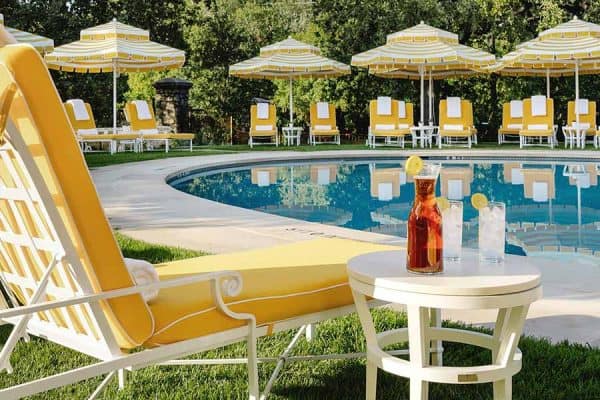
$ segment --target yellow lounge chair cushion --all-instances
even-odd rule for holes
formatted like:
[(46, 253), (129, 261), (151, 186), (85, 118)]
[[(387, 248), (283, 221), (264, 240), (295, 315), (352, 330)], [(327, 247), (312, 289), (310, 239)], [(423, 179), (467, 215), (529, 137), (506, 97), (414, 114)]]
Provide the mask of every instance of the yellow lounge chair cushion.
[(277, 134), (277, 130), (275, 129), (271, 130), (252, 130), (250, 131), (250, 135), (254, 137), (269, 137), (276, 136)]
[(85, 134), (83, 135), (77, 135), (77, 138), (81, 140), (91, 141), (98, 140), (98, 141), (103, 140), (115, 140), (117, 135), (111, 134)]
[(65, 102), (64, 104), (67, 115), (73, 127), (76, 132), (81, 129), (95, 129), (96, 127), (94, 116), (91, 107), (90, 103), (85, 103), (85, 107), (87, 111), (90, 118), (86, 120), (76, 120), (73, 106), (69, 103)]
[(411, 132), (409, 128), (397, 128), (388, 130), (384, 129), (382, 130), (374, 129), (372, 130), (371, 134), (375, 136), (388, 137), (392, 137), (405, 136), (411, 134)]
[(323, 136), (332, 136), (339, 135), (339, 131), (337, 128), (333, 129), (322, 129), (318, 130), (313, 128), (311, 131), (312, 134), (316, 136), (322, 135)]
[(473, 135), (473, 131), (469, 128), (465, 128), (462, 130), (456, 130), (440, 129), (439, 132), (440, 136), (449, 137), (468, 137), (472, 135)]
[(145, 134), (141, 136), (144, 140), (163, 140), (167, 139), (174, 140), (193, 140), (196, 135), (189, 133), (166, 133), (162, 134)]
[[(396, 247), (339, 239), (319, 239), (264, 249), (202, 257), (156, 265), (161, 281), (199, 273), (223, 270), (235, 270), (241, 273), (243, 281), (242, 292), (238, 297), (224, 299), (233, 311), (254, 314), (259, 326), (299, 316), (353, 304), (347, 278), (346, 265), (350, 258), (368, 252), (396, 249)], [(175, 342), (243, 326), (245, 322), (231, 319), (215, 309), (208, 283), (202, 283), (183, 287), (162, 290), (150, 305), (155, 324), (155, 332), (145, 345), (153, 346)]]
[[(45, 64), (37, 51), (29, 45), (10, 45), (0, 48), (0, 60), (12, 73), (26, 103), (30, 114), (16, 106), (11, 107), (11, 118), (25, 141), (30, 144), (37, 164), (57, 205), (84, 266), (96, 291), (106, 291), (132, 286), (133, 282), (124, 264), (122, 256), (102, 207), (64, 108)], [(140, 345), (153, 333), (152, 314), (140, 295), (130, 295), (101, 303), (121, 348), (132, 348)]]
[(551, 129), (544, 130), (540, 129), (541, 130), (534, 130), (527, 129), (519, 131), (519, 135), (523, 136), (534, 137), (540, 137), (553, 136), (553, 130)]
[(509, 134), (518, 135), (520, 131), (520, 129), (510, 128), (506, 128), (502, 127), (499, 129), (499, 133), (504, 134)]

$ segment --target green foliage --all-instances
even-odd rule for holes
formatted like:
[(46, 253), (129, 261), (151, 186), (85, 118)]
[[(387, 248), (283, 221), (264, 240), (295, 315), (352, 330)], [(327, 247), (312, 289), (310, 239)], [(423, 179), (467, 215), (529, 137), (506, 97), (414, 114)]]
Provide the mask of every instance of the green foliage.
[[(150, 98), (154, 95), (153, 82), (166, 76), (175, 76), (190, 80), (194, 83), (190, 96), (191, 105), (201, 122), (204, 141), (222, 143), (229, 135), (228, 118), (233, 117), (235, 130), (246, 130), (249, 122), (249, 107), (254, 97), (270, 98), (278, 107), (279, 124), (287, 124), (289, 112), (289, 81), (247, 80), (228, 76), (228, 66), (257, 55), (261, 47), (291, 36), (320, 47), (324, 55), (349, 64), (352, 55), (384, 44), (387, 34), (404, 29), (423, 21), (431, 25), (457, 33), (461, 43), (488, 51), (500, 57), (515, 48), (517, 44), (532, 39), (541, 31), (575, 16), (600, 23), (600, 2), (588, 0), (388, 0), (374, 1), (352, 0), (218, 0), (206, 1), (184, 0), (107, 0), (99, 1), (77, 0), (3, 0), (2, 10), (8, 25), (53, 37), (57, 45), (76, 40), (81, 29), (105, 22), (116, 16), (121, 21), (151, 30), (151, 39), (187, 51), (187, 65), (178, 71), (132, 74), (119, 79), (119, 102), (136, 98)], [(368, 101), (380, 95), (388, 95), (418, 104), (419, 94), (417, 81), (379, 79), (371, 76), (363, 69), (353, 68), (351, 75), (335, 79), (303, 80), (294, 82), (294, 111), (296, 123), (307, 124), (309, 103), (323, 99), (335, 103), (342, 112), (337, 122), (341, 129), (364, 135), (368, 124)], [(506, 101), (545, 92), (545, 78), (507, 78), (494, 76), (435, 82), (436, 101), (448, 95), (459, 95), (473, 100), (476, 123), (489, 122), (491, 141), (501, 120), (501, 104)], [(111, 74), (90, 75), (52, 72), (63, 98), (80, 97), (92, 102), (99, 124), (109, 124), (111, 120)], [(574, 78), (552, 79), (552, 96), (555, 100), (557, 123), (561, 124), (566, 116), (566, 102), (574, 97)], [(594, 99), (600, 91), (600, 81), (592, 76), (581, 77), (581, 96)]]

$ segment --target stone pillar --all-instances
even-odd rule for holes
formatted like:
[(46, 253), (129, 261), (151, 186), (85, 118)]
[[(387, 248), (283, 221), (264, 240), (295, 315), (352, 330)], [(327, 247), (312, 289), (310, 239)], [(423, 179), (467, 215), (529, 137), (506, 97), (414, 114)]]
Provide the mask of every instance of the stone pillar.
[(189, 91), (192, 86), (191, 82), (182, 79), (174, 78), (165, 78), (154, 83), (153, 85), (156, 90), (155, 103), (156, 115), (162, 125), (169, 126), (177, 132), (184, 132), (189, 133), (190, 128), (189, 113), (190, 115), (189, 98)]

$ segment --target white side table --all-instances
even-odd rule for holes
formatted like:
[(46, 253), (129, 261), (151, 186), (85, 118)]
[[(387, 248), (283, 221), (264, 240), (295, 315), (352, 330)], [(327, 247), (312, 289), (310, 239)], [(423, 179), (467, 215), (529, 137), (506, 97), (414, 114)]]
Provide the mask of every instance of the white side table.
[(304, 131), (302, 127), (285, 126), (287, 127), (282, 127), (283, 141), (283, 145), (293, 145), (295, 141), (297, 147), (299, 146), (302, 132)]
[[(428, 396), (428, 383), (469, 384), (493, 382), (494, 390), (494, 400), (507, 400), (512, 398), (512, 376), (521, 370), (522, 355), (517, 346), (530, 304), (542, 297), (539, 271), (528, 263), (527, 258), (507, 255), (504, 264), (484, 264), (479, 262), (477, 251), (463, 249), (463, 259), (458, 263), (446, 263), (444, 273), (437, 275), (420, 275), (407, 272), (405, 267), (406, 253), (402, 251), (377, 252), (355, 257), (348, 262), (348, 275), (356, 306), (367, 342), (367, 359), (366, 398), (372, 400), (376, 398), (377, 368), (410, 379), (410, 400), (426, 400)], [(493, 336), (465, 330), (443, 328), (430, 318), (430, 311), (443, 308), (468, 310), (487, 309), (499, 309)], [(443, 341), (459, 342), (492, 350), (492, 362), (487, 365), (471, 367), (443, 367), (441, 356), (430, 363), (429, 359)], [(385, 332), (377, 333), (367, 304), (367, 297), (388, 302), (407, 305), (408, 327)], [(410, 361), (394, 357), (382, 350), (385, 346), (408, 341)]]
[(431, 148), (432, 146), (433, 138), (438, 128), (437, 126), (429, 125), (424, 125), (422, 126), (416, 126), (410, 128), (413, 139), (413, 149), (419, 143), (421, 148), (425, 148), (427, 146)]

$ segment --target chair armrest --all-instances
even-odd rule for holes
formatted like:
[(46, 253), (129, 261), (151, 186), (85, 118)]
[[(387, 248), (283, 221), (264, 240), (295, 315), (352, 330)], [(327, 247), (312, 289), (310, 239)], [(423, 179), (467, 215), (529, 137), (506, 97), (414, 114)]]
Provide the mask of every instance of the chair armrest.
[[(7, 318), (26, 315), (80, 304), (96, 302), (140, 293), (148, 289), (158, 289), (185, 286), (205, 281), (210, 281), (212, 285), (213, 291), (217, 304), (220, 309), (224, 305), (221, 294), (222, 289), (227, 296), (235, 296), (240, 293), (242, 286), (242, 280), (239, 273), (232, 271), (219, 271), (214, 272), (198, 274), (191, 276), (158, 282), (145, 285), (136, 285), (129, 287), (93, 294), (78, 296), (70, 298), (17, 307), (0, 311), (0, 320)], [(228, 313), (228, 310), (222, 310)]]

